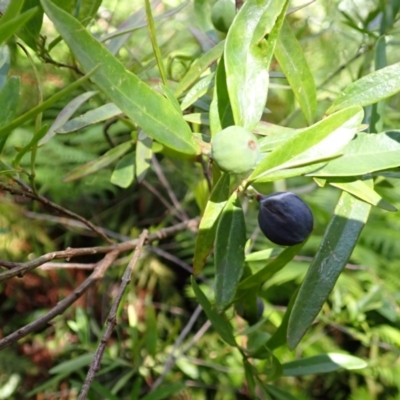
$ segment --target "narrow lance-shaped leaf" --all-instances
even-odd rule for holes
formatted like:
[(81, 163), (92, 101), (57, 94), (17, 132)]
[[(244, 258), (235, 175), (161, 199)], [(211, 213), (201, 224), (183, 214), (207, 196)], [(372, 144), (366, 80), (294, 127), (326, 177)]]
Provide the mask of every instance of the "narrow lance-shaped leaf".
[(311, 176), (327, 176), (325, 177), (354, 176), (361, 175), (377, 171), (393, 168), (400, 166), (400, 131), (389, 131), (376, 134), (360, 133), (351, 141), (347, 145), (342, 151), (343, 155), (339, 159), (330, 161), (327, 165), (309, 174)]
[(288, 81), (298, 102), (308, 124), (312, 124), (314, 117), (317, 103), (315, 82), (306, 60), (302, 49), (294, 34), (291, 29), (289, 24), (285, 21), (282, 26), (275, 49), (275, 55), (281, 68), (285, 74)]
[(375, 103), (379, 101), (395, 94), (400, 91), (400, 63), (396, 63), (369, 74), (354, 82), (345, 88), (340, 96), (336, 99), (331, 107), (327, 111), (328, 114), (332, 113), (338, 110), (357, 105), (360, 106), (364, 106)]
[(181, 111), (186, 109), (202, 96), (207, 93), (208, 90), (213, 87), (214, 81), (214, 73), (210, 73), (199, 80), (188, 92), (182, 101), (181, 106)]
[(76, 112), (79, 107), (95, 95), (98, 91), (88, 91), (76, 97), (67, 104), (61, 111), (58, 115), (46, 134), (42, 139), (40, 143), (42, 145), (49, 141), (56, 133), (56, 131), (66, 123), (72, 115)]
[(384, 199), (371, 187), (373, 184), (371, 179), (372, 185), (368, 185), (365, 181), (361, 180), (349, 180), (344, 178), (340, 178), (332, 181), (330, 179), (329, 184), (347, 192), (372, 205), (377, 206), (388, 211), (396, 212), (397, 208)]
[[(16, 114), (17, 108), (20, 98), (20, 77), (11, 76), (5, 83), (0, 90), (0, 127), (7, 124), (13, 120)], [(0, 138), (0, 153), (1, 153), (8, 137), (4, 136)]]
[(244, 250), (246, 239), (246, 228), (243, 211), (236, 191), (234, 192), (229, 199), (223, 210), (219, 220), (216, 234), (214, 259), (216, 275), (215, 276), (215, 296), (217, 309), (222, 309), (228, 305), (234, 298), (238, 284), (243, 272), (244, 262)]
[[(288, 1), (278, 0), (247, 0), (237, 14), (230, 28), (226, 39), (225, 50), (225, 62), (228, 90), (234, 117), (235, 123), (248, 129), (252, 130), (261, 118), (266, 103), (269, 79), (269, 68), (284, 13), (287, 9)], [(268, 41), (263, 38), (269, 33)]]
[(224, 316), (217, 313), (212, 307), (210, 303), (207, 298), (201, 290), (197, 284), (194, 277), (192, 275), (191, 280), (191, 284), (194, 291), (196, 297), (214, 328), (225, 342), (226, 342), (232, 346), (236, 346), (236, 342), (233, 333), (233, 329), (228, 320)]
[(219, 217), (229, 197), (229, 183), (230, 181), (229, 174), (223, 174), (218, 181), (213, 190), (210, 197), (201, 220), (195, 246), (193, 266), (194, 274), (197, 275), (200, 273), (204, 266), (208, 256), (211, 253), (213, 246)]
[(337, 155), (340, 150), (353, 138), (362, 119), (363, 115), (363, 111), (361, 107), (351, 107), (334, 114), (305, 129), (303, 129), (292, 135), (284, 142), (276, 148), (262, 160), (249, 177), (249, 181), (253, 181), (258, 180), (269, 173), (279, 169), (289, 168), (319, 161)]
[(153, 140), (142, 131), (140, 131), (138, 135), (138, 139), (136, 145), (136, 160), (135, 164), (136, 174), (138, 182), (142, 182), (146, 175), (151, 165), (152, 153), (153, 155), (152, 146)]
[(12, 121), (6, 124), (0, 128), (0, 137), (8, 135), (13, 129), (19, 126), (35, 117), (42, 112), (50, 107), (58, 101), (63, 98), (85, 82), (89, 79), (92, 74), (96, 71), (97, 67), (94, 67), (89, 73), (75, 81), (46, 100)]
[(175, 90), (175, 96), (178, 97), (194, 83), (201, 75), (201, 74), (220, 58), (223, 53), (225, 41), (221, 41), (196, 61), (192, 64), (185, 76), (182, 79), (177, 86)]
[(287, 335), (288, 348), (294, 349), (312, 324), (333, 288), (340, 274), (344, 268), (355, 246), (362, 229), (368, 218), (371, 206), (347, 193), (343, 192), (339, 200), (332, 218), (327, 228), (320, 246), (301, 286), (289, 319)]
[(100, 157), (81, 166), (76, 168), (70, 172), (64, 177), (63, 182), (69, 182), (84, 177), (90, 174), (94, 173), (103, 168), (104, 168), (121, 157), (123, 155), (131, 148), (131, 142), (125, 142), (113, 148)]
[(8, 47), (9, 46), (3, 45), (5, 46), (0, 46), (0, 90), (2, 89), (4, 85), (7, 80), (10, 64), (10, 53)]
[(41, 0), (45, 12), (52, 21), (63, 38), (70, 47), (84, 70), (87, 71), (97, 65), (101, 67), (93, 74), (92, 79), (97, 86), (130, 118), (145, 130), (147, 134), (169, 148), (182, 153), (191, 155), (198, 154), (200, 149), (183, 117), (169, 102), (166, 98), (154, 91), (135, 75), (125, 69), (124, 65), (119, 61), (84, 28), (82, 24), (70, 15), (56, 6), (50, 0)]
[(132, 184), (134, 180), (135, 170), (134, 171), (135, 163), (135, 153), (129, 153), (122, 157), (118, 162), (115, 167), (110, 180), (113, 184), (123, 188), (127, 188)]
[(253, 290), (262, 283), (264, 283), (267, 281), (289, 263), (298, 253), (301, 249), (305, 243), (301, 243), (296, 245), (288, 247), (281, 252), (277, 257), (269, 261), (266, 266), (258, 271), (254, 274), (245, 279), (239, 284), (238, 289), (238, 294), (244, 290)]
[(218, 64), (215, 76), (215, 80), (213, 98), (212, 102), (211, 102), (209, 115), (211, 132), (212, 136), (214, 136), (223, 129), (229, 126), (234, 125), (234, 121), (227, 87), (225, 66), (224, 61), (224, 57), (222, 56)]
[(5, 23), (1, 24), (0, 29), (0, 45), (8, 39), (22, 27), (25, 23), (30, 20), (39, 9), (35, 7), (19, 15)]
[(283, 364), (283, 376), (301, 376), (305, 375), (327, 373), (335, 371), (339, 369), (345, 369), (350, 370), (366, 368), (368, 364), (363, 360), (357, 357), (345, 354), (335, 353), (326, 353), (293, 361)]
[(108, 103), (103, 105), (92, 110), (90, 110), (83, 114), (78, 117), (72, 119), (67, 122), (60, 127), (55, 129), (56, 133), (63, 134), (77, 131), (82, 129), (86, 127), (109, 119), (118, 116), (123, 112), (113, 103)]

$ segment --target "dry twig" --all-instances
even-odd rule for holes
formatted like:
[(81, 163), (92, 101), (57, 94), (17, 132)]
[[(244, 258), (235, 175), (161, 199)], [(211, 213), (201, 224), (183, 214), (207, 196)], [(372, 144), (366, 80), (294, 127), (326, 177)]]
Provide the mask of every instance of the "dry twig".
[(107, 242), (109, 243), (113, 243), (103, 232), (100, 228), (97, 227), (89, 221), (81, 216), (71, 211), (64, 208), (42, 196), (34, 193), (31, 189), (29, 189), (24, 186), (23, 189), (18, 189), (18, 188), (0, 183), (0, 189), (8, 192), (14, 195), (18, 195), (27, 197), (36, 200), (49, 207), (63, 214), (73, 218), (80, 221), (88, 227), (95, 232)]
[(116, 249), (108, 254), (99, 262), (91, 275), (72, 293), (61, 301), (51, 310), (47, 313), (31, 323), (16, 331), (0, 340), (0, 350), (8, 346), (34, 331), (40, 328), (57, 316), (61, 314), (80, 297), (97, 281), (102, 278), (105, 272), (118, 256), (119, 252)]
[(133, 256), (126, 269), (122, 278), (122, 281), (117, 294), (114, 300), (107, 319), (108, 320), (106, 329), (97, 349), (78, 398), (78, 400), (82, 400), (86, 399), (88, 393), (92, 382), (96, 374), (99, 370), (101, 361), (103, 355), (108, 341), (116, 324), (116, 318), (117, 310), (121, 301), (123, 294), (131, 279), (132, 272), (140, 256), (144, 244), (148, 236), (148, 231), (144, 230), (140, 237)]

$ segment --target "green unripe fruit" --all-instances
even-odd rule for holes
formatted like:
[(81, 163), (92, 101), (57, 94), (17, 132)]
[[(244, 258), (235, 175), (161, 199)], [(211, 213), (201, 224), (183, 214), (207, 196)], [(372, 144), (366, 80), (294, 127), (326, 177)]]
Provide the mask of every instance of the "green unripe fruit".
[(211, 15), (211, 19), (213, 24), (216, 29), (222, 32), (227, 32), (235, 16), (236, 11), (235, 0), (218, 0), (212, 8)]
[(241, 127), (235, 126), (231, 126), (219, 132), (212, 141), (211, 146), (211, 156), (213, 160), (222, 171), (237, 174), (243, 174), (248, 172), (254, 168), (260, 156), (260, 151), (256, 137), (253, 133)]

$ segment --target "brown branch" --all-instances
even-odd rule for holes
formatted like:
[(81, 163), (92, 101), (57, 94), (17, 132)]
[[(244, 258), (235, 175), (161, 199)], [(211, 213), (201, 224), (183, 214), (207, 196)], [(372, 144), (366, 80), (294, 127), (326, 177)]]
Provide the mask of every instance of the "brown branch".
[(85, 291), (97, 281), (102, 278), (105, 272), (114, 261), (120, 253), (117, 249), (108, 254), (99, 262), (91, 275), (72, 293), (61, 301), (50, 311), (33, 322), (21, 328), (0, 340), (0, 350), (10, 345), (23, 337), (45, 325), (56, 316), (61, 314), (80, 297), (85, 293)]
[(78, 220), (87, 226), (101, 237), (108, 243), (113, 243), (112, 240), (107, 237), (100, 228), (97, 227), (89, 221), (81, 216), (54, 203), (42, 196), (34, 193), (31, 189), (24, 188), (24, 190), (18, 189), (18, 188), (0, 183), (0, 189), (4, 190), (14, 195), (18, 195), (27, 197), (40, 202), (46, 206), (51, 208), (61, 213)]
[(175, 208), (170, 204), (169, 203), (157, 189), (149, 183), (144, 180), (139, 184), (143, 186), (159, 200), (160, 200), (163, 205), (170, 211), (172, 215), (183, 221), (186, 219), (178, 212), (176, 208)]
[(132, 272), (140, 256), (144, 244), (148, 236), (148, 231), (144, 230), (140, 236), (138, 243), (132, 258), (129, 263), (123, 275), (121, 284), (114, 300), (108, 316), (108, 320), (106, 329), (97, 349), (78, 398), (78, 400), (82, 400), (86, 399), (88, 393), (92, 382), (100, 368), (100, 363), (106, 347), (107, 343), (110, 338), (117, 321), (116, 320), (117, 311), (125, 290), (131, 280)]
[[(28, 262), (22, 263), (9, 262), (0, 260), (0, 265), (10, 269), (1, 273), (0, 274), (0, 282), (4, 281), (13, 277), (20, 276), (48, 262), (58, 259), (70, 259), (77, 256), (81, 256), (108, 253), (115, 250), (119, 252), (124, 252), (133, 250), (139, 242), (139, 238), (124, 242), (108, 246), (101, 246), (85, 248), (68, 248), (65, 250), (48, 253)], [(156, 232), (149, 235), (147, 239), (148, 243), (171, 236), (187, 228), (192, 229), (198, 225), (198, 219), (197, 218), (179, 223), (170, 227), (164, 228)]]
[(173, 204), (180, 213), (185, 220), (189, 218), (186, 213), (182, 206), (178, 200), (167, 179), (156, 157), (156, 156), (153, 155), (152, 160), (152, 165), (155, 172), (159, 180), (166, 190), (168, 195), (171, 200)]

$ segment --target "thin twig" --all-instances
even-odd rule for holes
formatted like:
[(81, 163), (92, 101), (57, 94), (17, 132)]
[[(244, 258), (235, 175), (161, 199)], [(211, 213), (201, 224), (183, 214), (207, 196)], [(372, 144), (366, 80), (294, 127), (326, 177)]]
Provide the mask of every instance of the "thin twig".
[(105, 272), (118, 256), (119, 251), (115, 250), (106, 255), (97, 265), (97, 266), (91, 275), (79, 286), (75, 290), (75, 291), (62, 300), (51, 310), (36, 320), (0, 340), (0, 350), (10, 345), (23, 337), (45, 325), (56, 316), (61, 314), (80, 297), (97, 281), (102, 278)]
[(101, 230), (89, 221), (81, 216), (71, 211), (64, 208), (42, 196), (34, 193), (31, 189), (27, 189), (24, 186), (24, 190), (18, 189), (18, 188), (0, 183), (0, 189), (8, 192), (14, 195), (18, 195), (27, 197), (36, 200), (49, 207), (61, 213), (78, 220), (82, 222), (101, 237), (108, 243), (113, 243)]
[[(85, 224), (75, 219), (64, 217), (57, 216), (29, 211), (24, 211), (23, 213), (26, 217), (37, 220), (41, 220), (59, 224), (69, 227), (73, 228), (84, 229), (92, 232), (92, 230)], [(130, 240), (131, 238), (125, 235), (122, 235), (109, 229), (97, 226), (97, 228), (103, 232), (106, 235), (117, 240), (122, 241)]]
[(185, 218), (177, 211), (178, 210), (172, 206), (174, 205), (169, 204), (169, 202), (165, 200), (161, 193), (153, 186), (149, 183), (147, 181), (143, 180), (140, 184), (143, 186), (151, 193), (162, 202), (163, 205), (170, 211), (172, 215), (176, 216), (176, 217), (184, 222)]
[[(115, 250), (121, 253), (121, 252), (132, 251), (137, 245), (140, 239), (134, 239), (121, 243), (108, 246), (102, 246), (83, 248), (68, 248), (65, 250), (48, 253), (28, 262), (22, 263), (9, 262), (0, 260), (0, 265), (11, 269), (0, 273), (0, 282), (13, 277), (20, 276), (48, 262), (50, 262), (56, 259), (69, 259), (77, 256), (81, 256), (108, 253)], [(197, 218), (179, 223), (170, 227), (164, 228), (156, 232), (149, 235), (147, 241), (148, 243), (168, 237), (188, 228), (190, 229), (198, 225), (198, 219)]]
[(116, 323), (116, 317), (117, 311), (125, 290), (131, 280), (132, 272), (140, 256), (144, 244), (148, 236), (148, 231), (144, 230), (140, 236), (138, 243), (132, 258), (127, 267), (122, 278), (122, 282), (116, 295), (110, 310), (106, 329), (97, 349), (78, 398), (78, 400), (82, 400), (86, 399), (88, 393), (92, 382), (96, 374), (99, 370), (102, 357), (104, 353), (107, 343), (110, 338)]
[(186, 213), (182, 206), (175, 195), (175, 194), (170, 185), (156, 157), (156, 156), (153, 155), (152, 160), (152, 165), (155, 172), (159, 180), (166, 190), (168, 195), (176, 209), (180, 212), (183, 217), (183, 219), (187, 219), (189, 218)]
[(175, 364), (176, 360), (175, 353), (181, 345), (197, 320), (202, 310), (201, 305), (198, 305), (192, 315), (185, 327), (182, 331), (179, 336), (175, 342), (172, 350), (169, 356), (164, 365), (164, 368), (161, 374), (153, 384), (151, 388), (151, 392), (161, 385), (168, 372), (172, 369)]
[(97, 265), (97, 263), (86, 263), (88, 264), (82, 263), (53, 263), (49, 262), (51, 263), (46, 263), (40, 266), (39, 269), (44, 270), (66, 269), (74, 269), (93, 270)]

